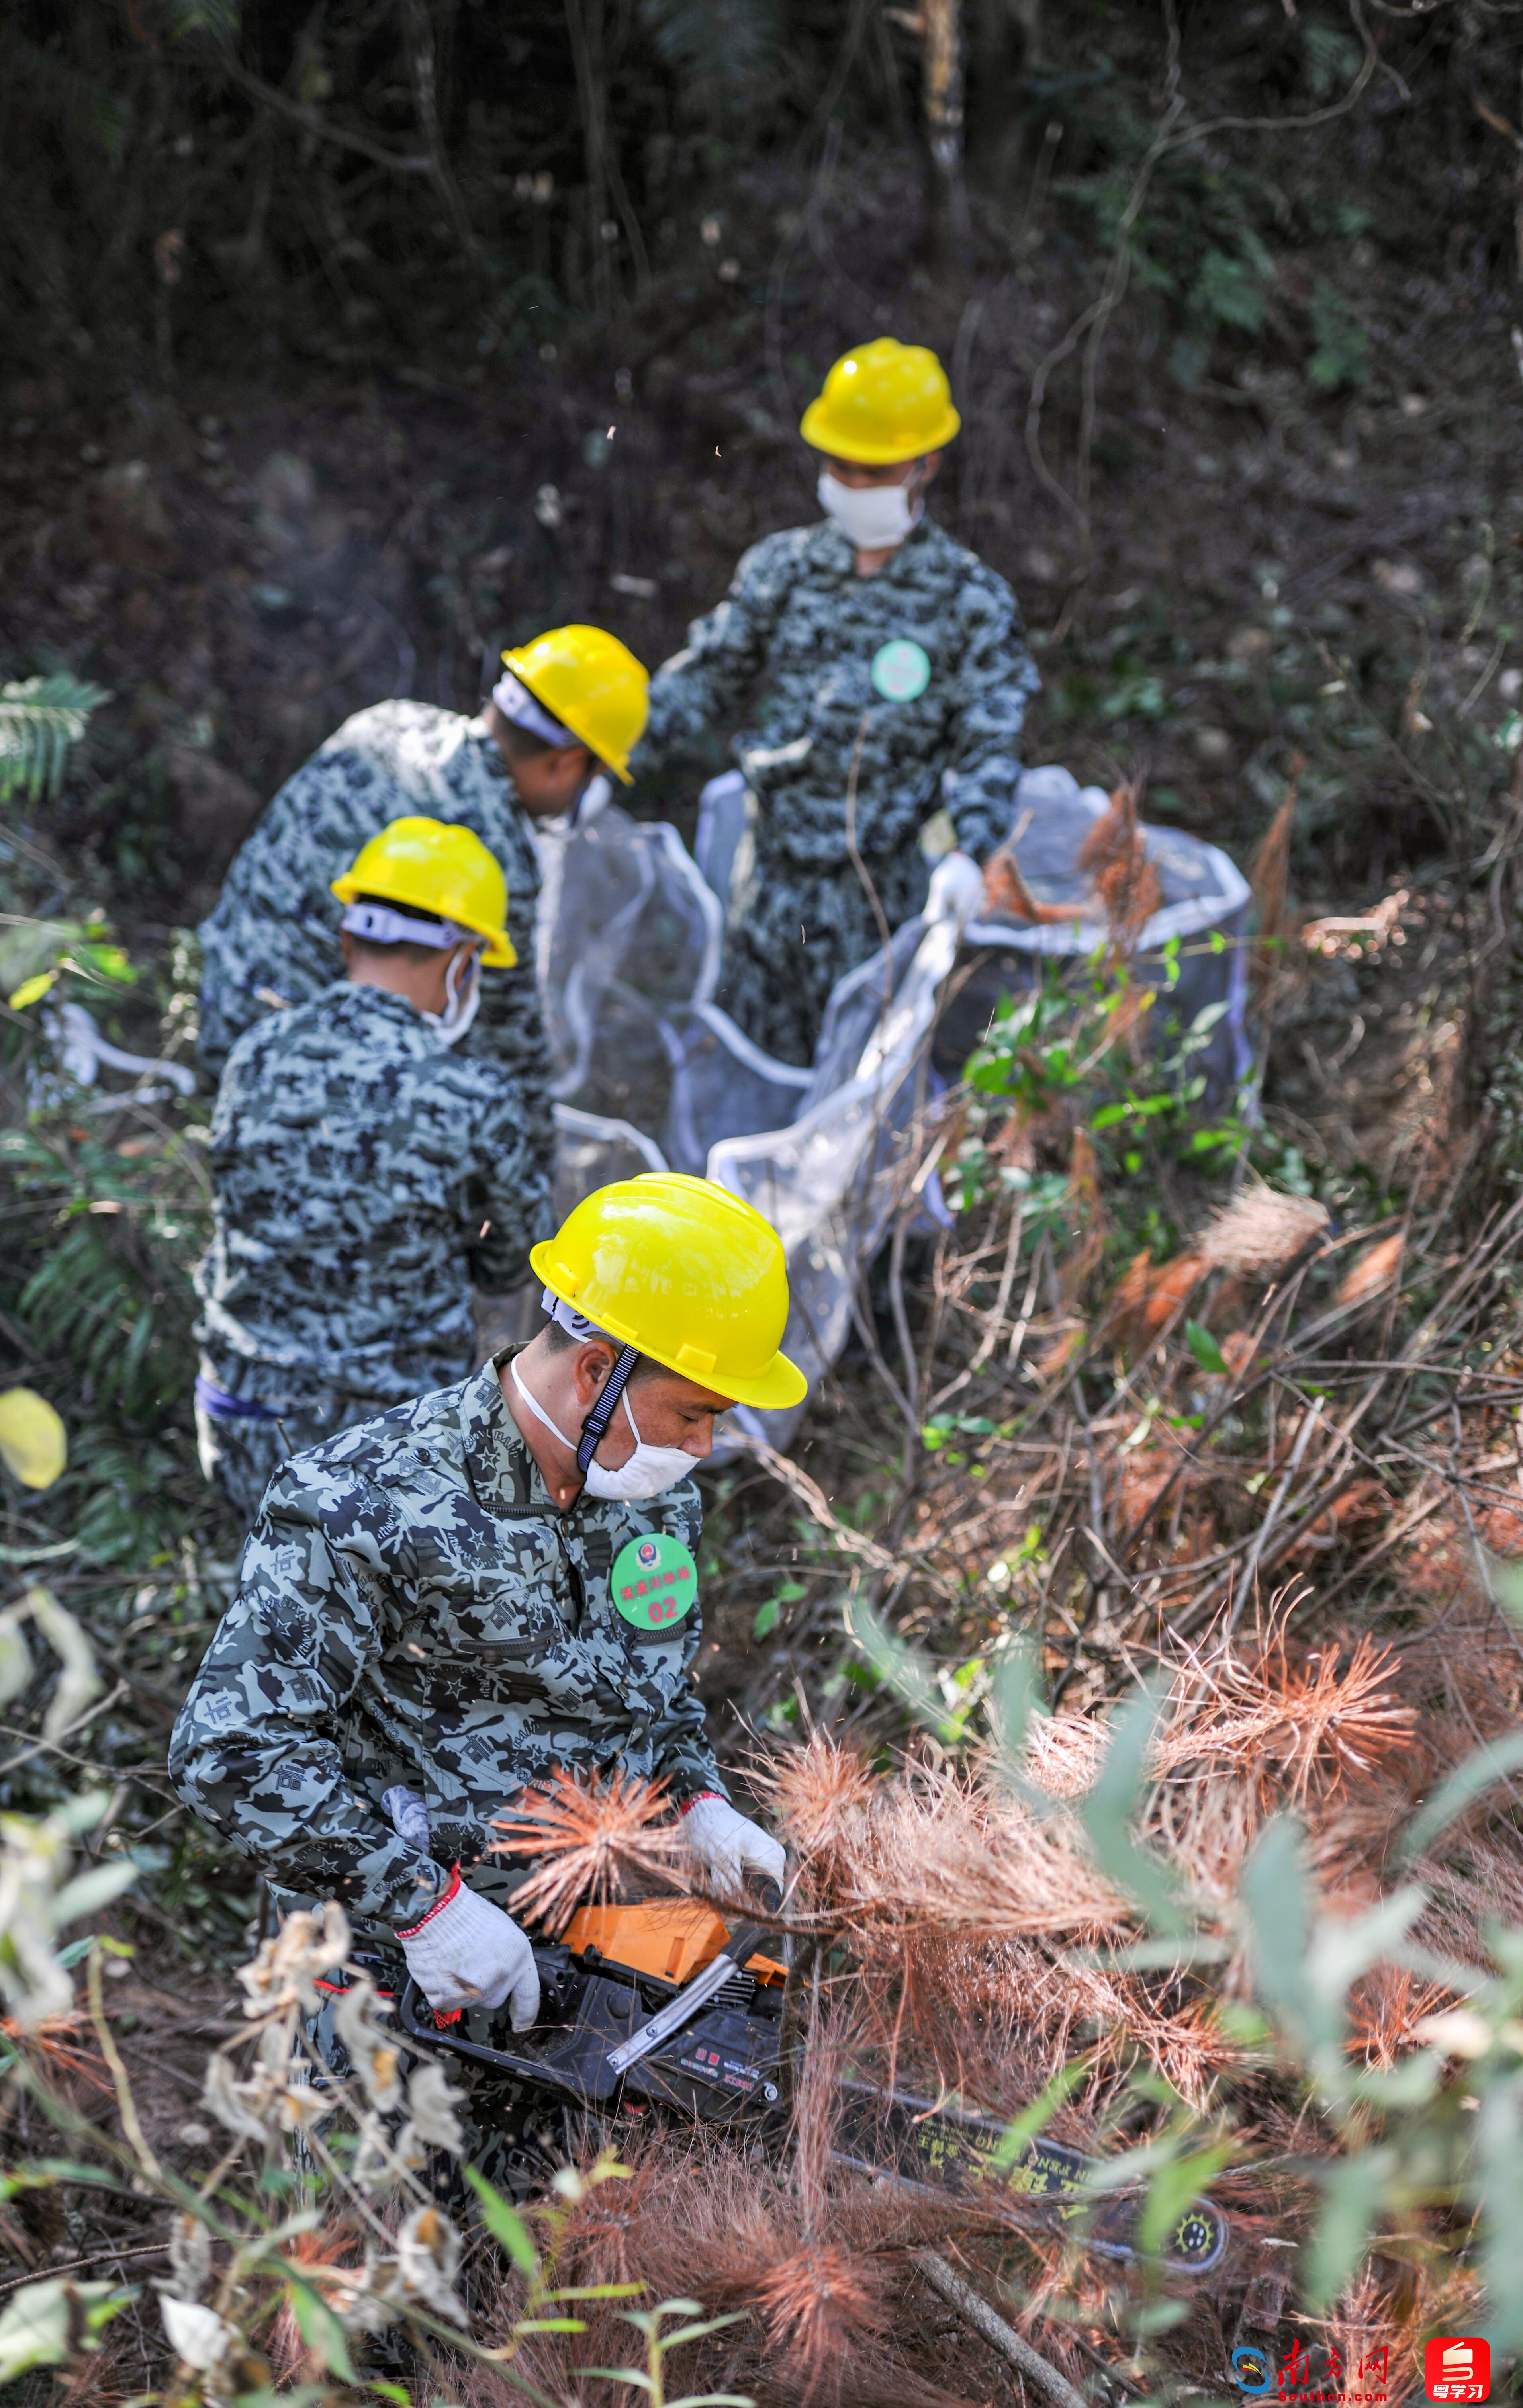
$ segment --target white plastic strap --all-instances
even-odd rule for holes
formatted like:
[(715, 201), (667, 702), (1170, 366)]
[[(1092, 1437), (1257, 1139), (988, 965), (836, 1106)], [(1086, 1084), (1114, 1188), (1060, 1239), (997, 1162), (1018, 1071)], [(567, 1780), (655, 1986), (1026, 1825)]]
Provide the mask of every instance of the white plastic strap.
[(412, 941), (443, 950), (465, 941), (480, 941), (478, 933), (450, 920), (420, 920), (381, 904), (356, 901), (346, 907), (340, 923), (343, 929), (366, 941), (380, 945)]
[(542, 741), (560, 749), (575, 747), (582, 740), (552, 716), (512, 673), (505, 670), (492, 693), (492, 699), (505, 717)]
[(571, 1337), (581, 1343), (600, 1340), (617, 1348), (624, 1343), (577, 1311), (547, 1286), (542, 1291), (541, 1309)]

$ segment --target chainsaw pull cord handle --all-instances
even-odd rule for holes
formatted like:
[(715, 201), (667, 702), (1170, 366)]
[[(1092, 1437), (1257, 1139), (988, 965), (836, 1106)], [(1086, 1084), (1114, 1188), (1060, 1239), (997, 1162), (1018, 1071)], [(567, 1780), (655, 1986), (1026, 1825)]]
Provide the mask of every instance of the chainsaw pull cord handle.
[[(751, 1956), (756, 1952), (768, 1937), (771, 1927), (769, 1923), (747, 1921), (731, 1927), (724, 1953), (742, 1971)], [(783, 1903), (783, 1894), (780, 1885), (769, 1879), (762, 1879), (752, 1885), (753, 1894), (771, 1914), (779, 1914)]]

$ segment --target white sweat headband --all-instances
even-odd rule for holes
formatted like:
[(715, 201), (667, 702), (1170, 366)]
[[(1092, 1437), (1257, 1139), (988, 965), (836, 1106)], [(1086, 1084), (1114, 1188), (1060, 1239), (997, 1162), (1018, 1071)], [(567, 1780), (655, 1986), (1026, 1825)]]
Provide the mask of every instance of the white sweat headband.
[(447, 919), (419, 920), (381, 904), (357, 900), (345, 907), (340, 927), (362, 939), (378, 945), (410, 941), (444, 950), (465, 941), (484, 943), (481, 934)]
[(602, 1340), (617, 1348), (624, 1344), (585, 1316), (577, 1312), (566, 1300), (560, 1297), (547, 1285), (542, 1292), (541, 1308), (564, 1331), (580, 1342)]
[(583, 741), (546, 711), (530, 692), (512, 673), (505, 670), (493, 691), (491, 698), (505, 717), (542, 741), (558, 749), (570, 749)]

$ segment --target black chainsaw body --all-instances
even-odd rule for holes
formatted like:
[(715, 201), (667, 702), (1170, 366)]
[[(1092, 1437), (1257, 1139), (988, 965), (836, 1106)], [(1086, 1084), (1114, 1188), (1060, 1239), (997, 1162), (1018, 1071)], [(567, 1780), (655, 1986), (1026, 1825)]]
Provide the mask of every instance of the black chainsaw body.
[(534, 1953), (541, 1985), (541, 2015), (530, 2033), (514, 2035), (505, 2011), (473, 2011), (442, 2027), (410, 1982), (399, 2001), (399, 2022), (409, 2039), (462, 2057), (477, 2071), (473, 2099), (490, 2088), (482, 2073), (550, 2090), (563, 2105), (599, 2110), (651, 2104), (712, 2124), (758, 2120), (778, 2105), (780, 1993), (757, 1986), (749, 1974), (737, 1972), (707, 2007), (622, 2078), (609, 2067), (609, 2054), (677, 1994), (678, 1985), (578, 1956), (562, 1945), (536, 1945)]

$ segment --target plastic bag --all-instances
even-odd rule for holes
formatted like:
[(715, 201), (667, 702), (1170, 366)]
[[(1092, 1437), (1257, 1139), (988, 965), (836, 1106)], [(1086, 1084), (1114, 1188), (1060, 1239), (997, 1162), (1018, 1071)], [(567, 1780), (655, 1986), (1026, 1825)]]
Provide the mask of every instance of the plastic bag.
[[(1034, 982), (1045, 958), (1085, 963), (1104, 939), (1104, 927), (1079, 911), (1064, 924), (960, 923), (948, 883), (933, 876), (927, 908), (833, 989), (810, 1070), (769, 1058), (714, 1003), (729, 895), (741, 890), (754, 808), (740, 775), (728, 772), (703, 790), (694, 859), (671, 825), (639, 824), (611, 805), (584, 826), (539, 839), (546, 873), (536, 944), (557, 1096), (557, 1211), (594, 1188), (648, 1167), (703, 1172), (750, 1200), (777, 1226), (787, 1253), (792, 1310), (783, 1346), (815, 1382), (845, 1343), (857, 1280), (904, 1200), (915, 1197), (929, 1220), (944, 1219), (925, 1123), (931, 1103), (982, 1039), (999, 994)], [(1163, 985), (1163, 946), (1181, 939), (1170, 1010), (1187, 1025), (1208, 1004), (1224, 1007), (1200, 1061), (1214, 1098), (1246, 1076), (1245, 881), (1221, 851), (1175, 830), (1143, 827), (1164, 900), (1140, 935), (1137, 967)], [(1025, 773), (1016, 795), (1013, 851), (1039, 901), (1084, 903), (1078, 852), (1110, 797), (1053, 766)], [(734, 1421), (785, 1446), (803, 1408), (774, 1415), (736, 1409)]]

